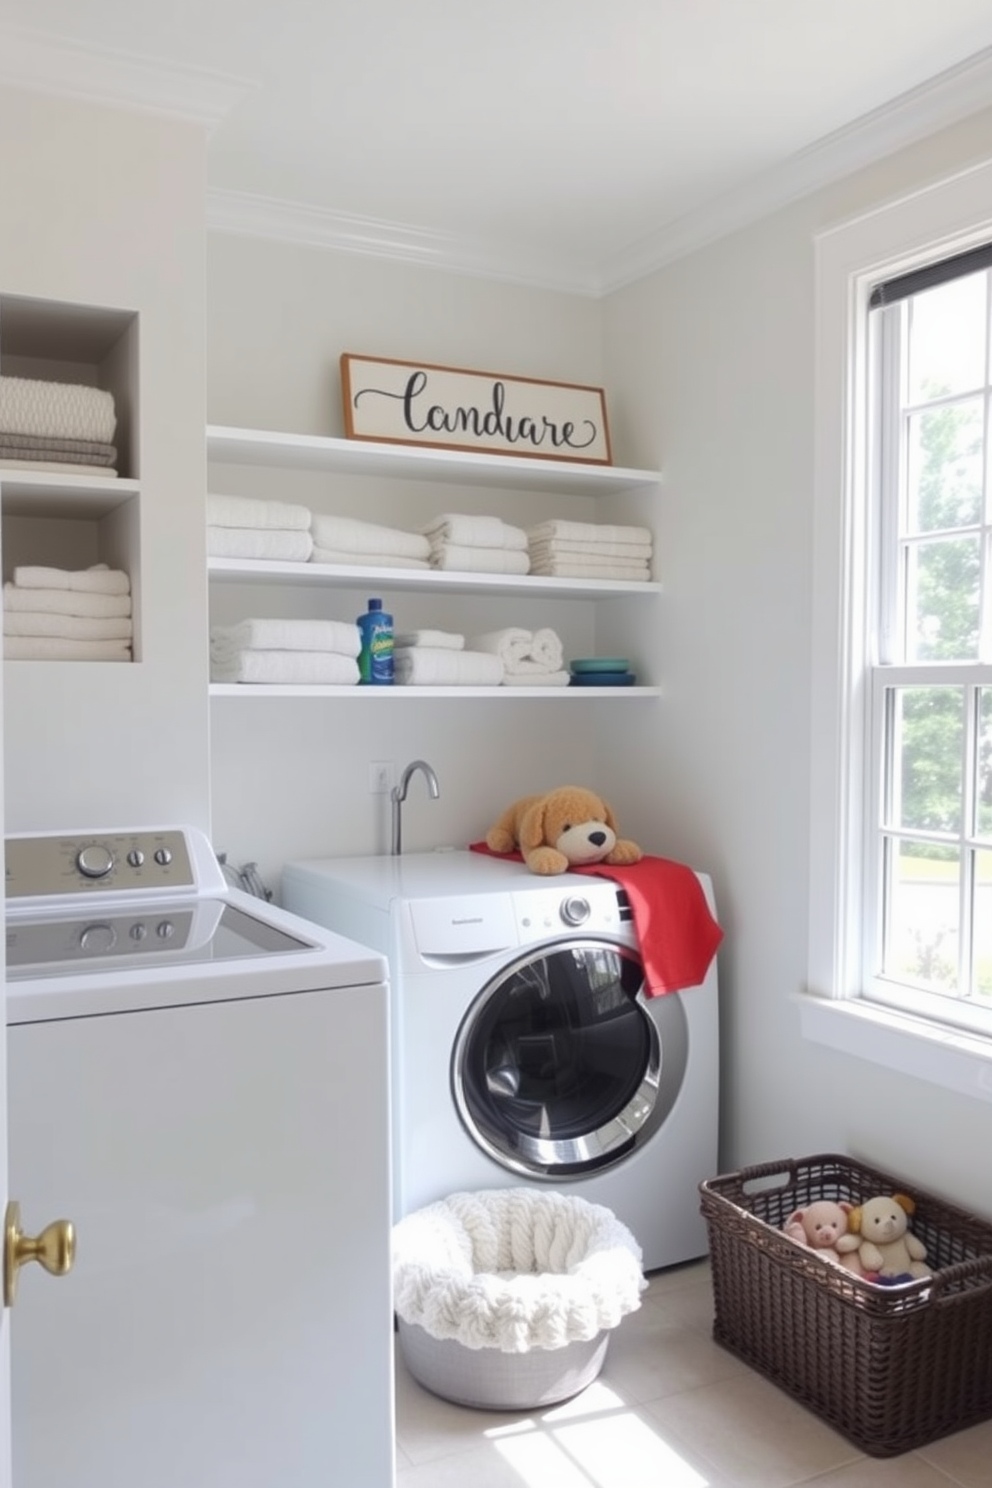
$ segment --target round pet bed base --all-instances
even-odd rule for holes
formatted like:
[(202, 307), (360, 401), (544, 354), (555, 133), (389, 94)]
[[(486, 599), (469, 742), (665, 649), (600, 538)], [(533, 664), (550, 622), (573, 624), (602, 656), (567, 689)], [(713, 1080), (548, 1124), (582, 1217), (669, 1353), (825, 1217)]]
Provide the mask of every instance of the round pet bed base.
[(411, 1375), (428, 1391), (452, 1403), (476, 1409), (499, 1411), (517, 1411), (548, 1407), (577, 1395), (598, 1377), (605, 1362), (611, 1334), (605, 1330), (588, 1340), (580, 1340), (552, 1350), (535, 1349), (525, 1353), (506, 1353), (492, 1348), (470, 1349), (453, 1339), (435, 1339), (419, 1325), (398, 1320), (398, 1335), (403, 1358)]

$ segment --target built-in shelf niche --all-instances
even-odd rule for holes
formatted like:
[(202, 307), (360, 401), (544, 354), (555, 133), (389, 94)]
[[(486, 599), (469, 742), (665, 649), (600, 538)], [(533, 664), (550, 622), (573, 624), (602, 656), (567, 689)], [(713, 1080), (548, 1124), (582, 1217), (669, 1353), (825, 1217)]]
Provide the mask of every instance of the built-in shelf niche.
[(2, 571), (5, 582), (11, 580), (17, 567), (28, 565), (74, 570), (102, 563), (129, 573), (132, 591), (135, 660), (139, 655), (138, 595), (140, 591), (139, 319), (135, 311), (0, 294), (0, 376), (22, 378), (97, 387), (113, 395), (116, 424), (113, 441), (117, 451), (116, 471), (51, 470), (19, 463), (5, 466), (0, 453), (0, 515), (2, 519)]

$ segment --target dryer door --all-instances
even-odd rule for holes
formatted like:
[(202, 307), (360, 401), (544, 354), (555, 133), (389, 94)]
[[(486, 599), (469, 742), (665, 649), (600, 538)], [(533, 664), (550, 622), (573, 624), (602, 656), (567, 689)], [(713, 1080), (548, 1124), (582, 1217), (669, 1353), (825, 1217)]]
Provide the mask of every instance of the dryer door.
[(568, 1179), (618, 1163), (657, 1130), (673, 1106), (684, 1077), (688, 1050), (687, 1022), (679, 994), (645, 1000), (642, 967), (637, 953), (608, 940), (589, 937), (547, 943), (503, 968), (480, 992), (459, 1027), (452, 1056), (452, 1090), (461, 1119), (473, 1141), (505, 1168), (530, 1177)]

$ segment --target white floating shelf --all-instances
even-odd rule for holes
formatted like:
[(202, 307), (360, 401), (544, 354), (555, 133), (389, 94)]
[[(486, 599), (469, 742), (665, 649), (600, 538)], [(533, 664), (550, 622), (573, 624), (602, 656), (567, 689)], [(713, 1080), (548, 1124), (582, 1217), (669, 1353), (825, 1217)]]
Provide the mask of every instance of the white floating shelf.
[(609, 697), (612, 702), (660, 696), (660, 688), (654, 686), (602, 687), (589, 686), (573, 687), (502, 686), (496, 687), (395, 685), (326, 687), (268, 684), (228, 684), (212, 683), (209, 690), (212, 698), (237, 698), (257, 700), (268, 698), (337, 698), (422, 699), (451, 698), (497, 699), (502, 702), (535, 698), (569, 700)]
[(587, 579), (568, 579), (529, 575), (512, 576), (501, 574), (454, 572), (436, 570), (231, 559), (213, 557), (208, 560), (209, 577), (215, 582), (310, 585), (362, 590), (372, 585), (379, 589), (407, 592), (418, 590), (440, 592), (561, 598), (592, 598), (659, 594), (662, 586), (656, 581), (640, 582)]
[(207, 429), (207, 452), (210, 459), (221, 463), (301, 469), (472, 485), (490, 485), (510, 489), (541, 489), (581, 495), (601, 495), (634, 488), (656, 488), (662, 476), (656, 471), (529, 457), (487, 455), (479, 453), (211, 425)]
[(6, 468), (0, 465), (0, 497), (5, 514), (16, 516), (75, 517), (105, 514), (138, 494), (140, 486), (137, 480), (99, 475), (90, 476), (50, 471), (31, 471), (20, 468)]

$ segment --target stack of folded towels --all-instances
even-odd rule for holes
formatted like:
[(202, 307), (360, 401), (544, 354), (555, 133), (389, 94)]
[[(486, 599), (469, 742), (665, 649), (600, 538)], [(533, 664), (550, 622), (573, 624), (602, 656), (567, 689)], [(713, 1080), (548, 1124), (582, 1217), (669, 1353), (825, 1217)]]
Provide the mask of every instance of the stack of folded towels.
[(565, 687), (569, 685), (571, 673), (563, 668), (563, 647), (560, 637), (551, 628), (541, 628), (532, 632), (522, 627), (508, 627), (477, 636), (468, 643), (476, 651), (496, 655), (503, 665), (502, 686), (517, 686)]
[(527, 530), (531, 573), (544, 576), (594, 579), (599, 578), (645, 581), (650, 579), (652, 540), (650, 530), (642, 527), (587, 523), (563, 520), (549, 520)]
[(317, 563), (429, 569), (430, 543), (424, 535), (350, 518), (314, 513), (311, 517), (311, 533), (314, 545), (310, 560)]
[(212, 626), (210, 633), (211, 681), (222, 683), (286, 684), (336, 686), (357, 685), (359, 678), (358, 656), (360, 648), (360, 635), (356, 623), (327, 620), (302, 620), (271, 618), (245, 619), (233, 626)]
[(0, 376), (0, 466), (30, 466), (47, 470), (106, 476), (116, 476), (117, 450), (112, 443), (117, 425), (113, 395), (99, 388), (34, 379)]
[(399, 685), (450, 686), (498, 686), (503, 679), (503, 661), (497, 654), (479, 649), (466, 649), (464, 635), (438, 630), (424, 629), (396, 634), (394, 638), (394, 682)]
[(522, 575), (528, 572), (530, 565), (527, 549), (527, 535), (524, 530), (506, 523), (496, 516), (447, 513), (437, 516), (422, 530), (429, 542), (431, 567), (443, 570), (496, 573)]
[(207, 552), (210, 557), (306, 562), (310, 558), (313, 547), (310, 510), (302, 505), (227, 495), (207, 495)]
[(132, 630), (130, 583), (127, 573), (102, 564), (76, 571), (27, 566), (15, 568), (13, 581), (4, 584), (4, 657), (13, 660), (65, 660), (130, 661), (132, 657)]

